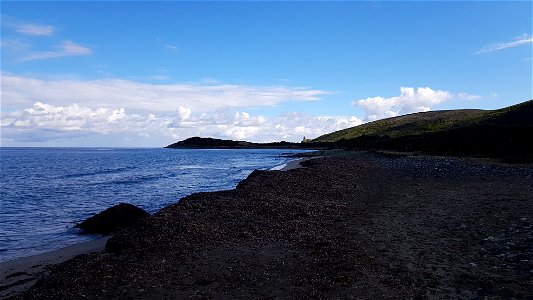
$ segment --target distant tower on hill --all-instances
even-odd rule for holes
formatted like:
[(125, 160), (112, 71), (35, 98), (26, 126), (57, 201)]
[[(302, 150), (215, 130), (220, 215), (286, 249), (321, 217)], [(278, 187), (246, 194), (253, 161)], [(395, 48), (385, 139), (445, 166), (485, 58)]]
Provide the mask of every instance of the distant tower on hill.
[(301, 142), (302, 143), (306, 143), (311, 141), (311, 139), (308, 139), (304, 136)]

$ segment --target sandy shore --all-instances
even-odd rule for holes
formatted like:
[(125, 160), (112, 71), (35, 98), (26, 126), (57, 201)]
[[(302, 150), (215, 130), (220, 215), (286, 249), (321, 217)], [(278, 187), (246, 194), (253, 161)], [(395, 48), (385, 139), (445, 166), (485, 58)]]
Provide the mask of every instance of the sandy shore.
[(40, 278), (44, 278), (54, 266), (81, 254), (98, 253), (103, 252), (105, 248), (105, 244), (110, 236), (86, 242), (80, 243), (53, 251), (0, 263), (0, 298), (2, 298), (25, 291), (37, 282)]
[(405, 299), (409, 298), (456, 299), (527, 299), (531, 297), (533, 272), (533, 166), (516, 166), (450, 158), (359, 153), (350, 157), (322, 158), (299, 162), (305, 167), (286, 171), (255, 171), (234, 190), (194, 194), (162, 210), (138, 224), (118, 233), (107, 242), (106, 253), (80, 256), (58, 265), (23, 297), (29, 299), (134, 298), (228, 298), (232, 299), (269, 298), (307, 298)]
[(299, 168), (301, 168), (303, 163), (309, 160), (313, 159), (320, 158), (320, 156), (316, 156), (314, 157), (305, 157), (294, 160), (287, 162), (282, 168), (278, 169), (282, 171), (287, 171)]

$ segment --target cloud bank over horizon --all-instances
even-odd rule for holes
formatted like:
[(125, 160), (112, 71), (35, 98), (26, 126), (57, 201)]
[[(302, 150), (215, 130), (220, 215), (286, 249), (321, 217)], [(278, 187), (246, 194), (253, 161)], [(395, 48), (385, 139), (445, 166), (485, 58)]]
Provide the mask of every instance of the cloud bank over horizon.
[(1, 126), (2, 130), (2, 138), (25, 142), (41, 142), (79, 137), (112, 135), (121, 136), (128, 135), (129, 139), (150, 138), (168, 142), (185, 139), (193, 136), (212, 137), (253, 141), (257, 142), (288, 141), (300, 141), (303, 136), (318, 136), (322, 134), (362, 124), (361, 120), (353, 116), (313, 116), (300, 113), (287, 113), (272, 117), (267, 117), (260, 115), (253, 115), (247, 112), (230, 109), (220, 109), (209, 113), (192, 114), (190, 109), (180, 106), (178, 110), (174, 116), (166, 116), (149, 113), (144, 115), (133, 113), (129, 113), (123, 108), (107, 108), (101, 107), (94, 109), (74, 104), (67, 106), (55, 106), (37, 102), (32, 106), (21, 111), (17, 111), (3, 114)]
[(179, 83), (169, 84), (152, 84), (120, 79), (81, 80), (65, 79), (42, 79), (2, 74), (2, 138), (3, 142), (18, 142), (33, 143), (60, 142), (69, 139), (96, 137), (107, 137), (111, 140), (125, 139), (132, 145), (140, 141), (163, 145), (194, 136), (244, 140), (256, 142), (288, 141), (299, 142), (304, 136), (310, 138), (380, 119), (404, 114), (431, 110), (436, 105), (454, 99), (474, 99), (478, 96), (433, 89), (426, 87), (400, 87), (400, 96), (386, 97), (378, 96), (352, 101), (352, 105), (364, 109), (364, 118), (349, 113), (342, 115), (316, 115), (297, 112), (287, 112), (272, 116), (267, 116), (254, 112), (257, 108), (277, 106), (287, 102), (301, 102), (318, 101), (323, 96), (334, 92), (302, 87), (234, 85), (220, 83), (212, 84)]
[(303, 102), (316, 101), (333, 92), (323, 90), (286, 86), (254, 86), (248, 85), (180, 83), (170, 84), (151, 84), (119, 79), (82, 80), (64, 79), (50, 80), (2, 74), (2, 140), (16, 142), (43, 142), (94, 136), (128, 136), (128, 140), (151, 139), (153, 143), (166, 143), (194, 136), (207, 136), (232, 139), (243, 139), (257, 142), (286, 141), (300, 141), (304, 136), (311, 137), (361, 124), (361, 120), (354, 116), (316, 116), (294, 112), (269, 117), (247, 112), (262, 107), (273, 107), (286, 102)]
[(55, 79), (48, 80), (7, 74), (2, 74), (2, 106), (32, 105), (37, 101), (53, 105), (69, 105), (73, 103), (90, 103), (90, 107), (105, 107), (111, 103), (115, 106), (122, 106), (132, 110), (149, 110), (161, 112), (171, 112), (176, 110), (180, 105), (196, 111), (211, 111), (226, 107), (251, 107), (274, 106), (283, 102), (294, 101), (317, 101), (322, 96), (333, 93), (331, 91), (279, 85), (275, 86), (259, 86), (249, 85), (186, 83), (164, 84), (153, 84), (113, 78), (93, 80)]

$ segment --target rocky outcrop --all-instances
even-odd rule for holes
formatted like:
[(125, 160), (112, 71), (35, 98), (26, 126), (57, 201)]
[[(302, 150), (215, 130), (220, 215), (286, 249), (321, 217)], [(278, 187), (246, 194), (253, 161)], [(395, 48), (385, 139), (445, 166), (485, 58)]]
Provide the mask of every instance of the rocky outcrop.
[(104, 234), (113, 232), (120, 228), (129, 226), (141, 219), (149, 216), (150, 214), (142, 209), (134, 205), (126, 203), (121, 203), (88, 218), (75, 227), (82, 229), (84, 233), (100, 233)]

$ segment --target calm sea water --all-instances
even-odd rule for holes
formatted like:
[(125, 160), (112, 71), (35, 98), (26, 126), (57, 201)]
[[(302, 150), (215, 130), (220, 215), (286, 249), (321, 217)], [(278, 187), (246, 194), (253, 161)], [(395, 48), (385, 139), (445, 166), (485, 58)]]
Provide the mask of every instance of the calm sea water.
[(86, 148), (0, 148), (0, 262), (36, 254), (56, 249), (75, 243), (95, 238), (97, 236), (79, 235), (77, 229), (73, 228), (76, 223), (88, 217), (120, 202), (132, 203), (152, 213), (194, 192), (222, 190), (234, 188), (239, 181), (245, 178), (255, 169), (268, 169), (286, 162), (291, 158), (281, 155), (292, 151), (282, 150), (202, 150), (168, 149), (108, 149)]

